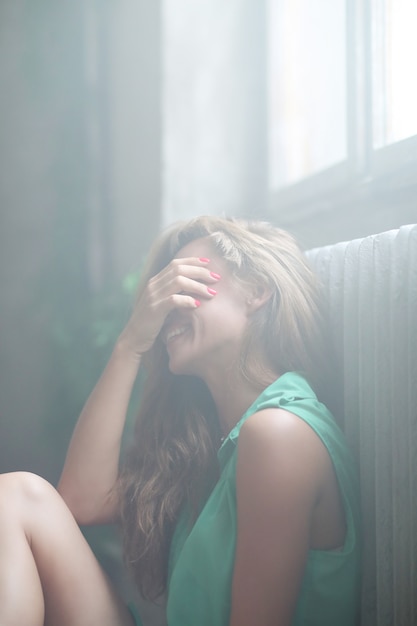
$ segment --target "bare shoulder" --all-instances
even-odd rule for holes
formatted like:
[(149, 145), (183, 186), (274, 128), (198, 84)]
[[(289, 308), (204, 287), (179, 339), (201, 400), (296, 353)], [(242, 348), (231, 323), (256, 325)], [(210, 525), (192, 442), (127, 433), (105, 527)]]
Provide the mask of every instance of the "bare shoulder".
[(247, 465), (253, 467), (256, 462), (256, 472), (260, 478), (264, 472), (272, 476), (285, 474), (287, 483), (303, 481), (312, 489), (318, 489), (331, 464), (330, 457), (324, 444), (314, 430), (303, 420), (294, 414), (285, 410), (277, 408), (269, 408), (255, 413), (246, 420), (241, 429), (238, 442), (238, 452), (239, 464), (242, 470)]
[(241, 429), (238, 441), (250, 446), (265, 445), (267, 449), (272, 447), (280, 449), (287, 450), (291, 447), (299, 448), (305, 445), (312, 446), (318, 450), (325, 450), (324, 444), (314, 430), (302, 419), (296, 415), (283, 409), (277, 408), (269, 408), (257, 412), (253, 414), (246, 420)]

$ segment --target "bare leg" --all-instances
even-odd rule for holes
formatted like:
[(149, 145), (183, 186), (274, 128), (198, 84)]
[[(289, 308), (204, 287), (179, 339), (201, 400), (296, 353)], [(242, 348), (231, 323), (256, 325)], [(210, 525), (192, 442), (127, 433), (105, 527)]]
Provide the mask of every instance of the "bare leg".
[(69, 510), (60, 496), (52, 486), (40, 477), (29, 473), (0, 474), (0, 626), (43, 626), (44, 622), (49, 626), (133, 626), (133, 620), (129, 612), (114, 591), (88, 545)]

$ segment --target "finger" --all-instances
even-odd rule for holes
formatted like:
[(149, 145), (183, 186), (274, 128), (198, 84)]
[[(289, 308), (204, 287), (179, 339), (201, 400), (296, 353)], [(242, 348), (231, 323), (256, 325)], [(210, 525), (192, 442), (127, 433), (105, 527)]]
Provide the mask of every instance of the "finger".
[(189, 294), (180, 293), (178, 294), (173, 294), (166, 299), (167, 306), (170, 312), (175, 309), (195, 309), (199, 307), (201, 303), (198, 299)]
[(210, 268), (189, 265), (181, 263), (171, 270), (171, 274), (185, 276), (192, 279), (209, 284), (217, 283), (216, 282), (221, 279), (221, 275), (209, 269)]
[(163, 318), (175, 307), (186, 307), (194, 308), (194, 300), (211, 299), (217, 294), (216, 290), (206, 284), (181, 276), (176, 276), (173, 280), (169, 280), (160, 281), (159, 287), (154, 284), (150, 285), (145, 298), (142, 302), (140, 307), (141, 311), (148, 311), (147, 315), (149, 315), (153, 318), (154, 324), (163, 323)]
[(208, 259), (202, 259), (195, 257), (183, 257), (179, 258), (175, 258), (170, 261), (156, 276), (162, 276), (168, 273), (177, 272), (180, 266), (185, 266), (191, 268), (208, 269), (208, 263), (211, 261)]
[[(177, 285), (171, 283), (168, 289), (162, 294), (158, 295), (154, 293), (147, 301), (142, 309), (146, 317), (151, 321), (151, 325), (156, 328), (164, 323), (166, 316), (173, 310), (177, 308), (186, 308), (193, 309), (200, 306), (200, 298), (205, 297), (208, 299), (214, 297), (215, 293), (209, 293), (208, 288), (197, 282), (191, 285), (189, 283), (180, 281)], [(188, 291), (182, 286), (193, 288), (193, 292)], [(196, 293), (200, 289), (200, 294)]]
[(217, 292), (213, 287), (201, 282), (182, 276), (176, 276), (167, 286), (167, 295), (176, 294), (182, 294), (184, 293), (199, 298), (209, 299), (215, 296)]
[(212, 271), (208, 264), (211, 260), (192, 257), (175, 258), (156, 276), (163, 276), (167, 274), (174, 275), (185, 275), (200, 280), (206, 280), (208, 283), (220, 279), (219, 275)]
[(170, 263), (175, 265), (177, 263), (197, 266), (204, 267), (208, 267), (209, 263), (210, 263), (210, 259), (201, 257), (175, 257)]
[[(145, 293), (144, 304), (154, 318), (154, 325), (161, 323), (167, 314), (174, 308), (195, 308), (195, 300), (203, 299), (210, 299), (216, 295), (214, 284), (221, 278), (219, 274), (211, 271), (207, 266), (208, 260), (191, 257), (173, 260), (158, 274), (149, 280)], [(179, 298), (173, 296), (181, 296)]]
[[(167, 292), (171, 293), (183, 291), (187, 291), (194, 293), (195, 288), (197, 289), (196, 293), (203, 295), (205, 291), (186, 281), (188, 279), (207, 285), (213, 285), (218, 282), (221, 278), (219, 274), (199, 265), (190, 265), (175, 260), (157, 275), (150, 280), (149, 286), (155, 296), (162, 298)], [(190, 260), (195, 262), (195, 259)]]

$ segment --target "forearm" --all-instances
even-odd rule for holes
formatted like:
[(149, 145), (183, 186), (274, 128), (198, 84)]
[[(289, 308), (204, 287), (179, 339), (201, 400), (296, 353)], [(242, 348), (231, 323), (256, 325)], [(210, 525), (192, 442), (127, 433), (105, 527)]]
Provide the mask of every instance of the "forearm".
[(58, 488), (77, 520), (84, 524), (110, 521), (114, 517), (116, 501), (112, 490), (117, 478), (121, 442), (130, 398), (140, 363), (140, 357), (133, 355), (125, 345), (123, 341), (119, 340), (102, 375), (85, 405), (77, 423), (70, 443)]
[(169, 313), (176, 309), (194, 311), (201, 303), (187, 292), (193, 293), (196, 297), (210, 299), (215, 292), (208, 291), (207, 285), (219, 280), (207, 269), (205, 258), (175, 259), (158, 274), (149, 280), (136, 302), (131, 316), (118, 341), (107, 366), (86, 404), (77, 423), (69, 448), (58, 489), (79, 523), (87, 524), (110, 521), (115, 516), (117, 504), (113, 488), (117, 479), (121, 441), (130, 398), (142, 356), (151, 349), (162, 328)]

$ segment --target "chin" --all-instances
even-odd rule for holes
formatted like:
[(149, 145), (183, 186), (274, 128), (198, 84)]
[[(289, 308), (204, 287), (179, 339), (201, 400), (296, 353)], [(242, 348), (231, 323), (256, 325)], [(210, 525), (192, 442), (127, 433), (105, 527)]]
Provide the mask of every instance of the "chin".
[(184, 363), (179, 362), (172, 359), (170, 359), (168, 365), (169, 370), (172, 374), (177, 375), (188, 375), (189, 373), (189, 368), (186, 367)]
[(199, 371), (198, 367), (194, 364), (187, 362), (181, 362), (180, 360), (170, 359), (168, 365), (169, 371), (174, 375), (195, 376), (199, 377)]

